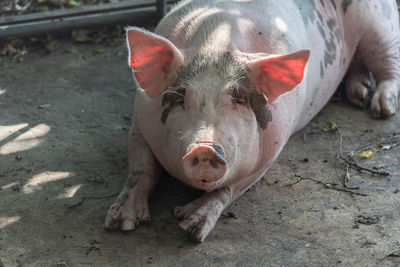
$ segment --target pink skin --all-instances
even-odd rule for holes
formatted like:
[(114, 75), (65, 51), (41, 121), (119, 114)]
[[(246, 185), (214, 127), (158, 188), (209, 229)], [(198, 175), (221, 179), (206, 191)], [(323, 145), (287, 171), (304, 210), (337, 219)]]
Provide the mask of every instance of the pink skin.
[(225, 175), (227, 168), (225, 159), (218, 154), (215, 149), (208, 145), (204, 145), (204, 141), (203, 143), (198, 144), (191, 148), (189, 153), (182, 157), (182, 167), (184, 171), (185, 176), (196, 183), (204, 185), (211, 183), (216, 182), (221, 179)]
[[(142, 89), (137, 92), (129, 151), (130, 173), (126, 186), (108, 212), (105, 223), (105, 228), (131, 230), (150, 219), (147, 201), (158, 181), (160, 165), (172, 175), (184, 182), (205, 192), (200, 198), (184, 206), (175, 209), (176, 218), (183, 220), (178, 224), (196, 240), (202, 242), (214, 226), (223, 210), (247, 189), (262, 177), (277, 157), (290, 136), (309, 122), (327, 102), (344, 76), (351, 62), (346, 82), (347, 94), (350, 102), (359, 106), (365, 105), (370, 86), (368, 71), (372, 72), (378, 82), (377, 90), (371, 101), (373, 117), (390, 117), (397, 111), (399, 91), (399, 35), (397, 9), (393, 0), (388, 1), (392, 17), (383, 17), (384, 5), (379, 0), (363, 1), (353, 1), (344, 12), (341, 0), (334, 1), (337, 8), (333, 8), (331, 1), (315, 1), (315, 6), (324, 22), (318, 28), (316, 11), (313, 18), (306, 14), (301, 15), (294, 1), (269, 1), (265, 5), (265, 0), (239, 1), (208, 3), (206, 8), (201, 7), (202, 1), (183, 1), (160, 24), (154, 34), (135, 28), (128, 29), (129, 64), (133, 69), (136, 80)], [(179, 89), (174, 84), (178, 71), (189, 64), (198, 53), (217, 60), (225, 51), (230, 51), (233, 58), (245, 66), (246, 76), (249, 80), (248, 92), (252, 94), (262, 94), (273, 119), (263, 128), (259, 118), (267, 118), (264, 109), (261, 117), (255, 116), (259, 109), (250, 108), (250, 99), (233, 98), (229, 88), (240, 88), (239, 83), (228, 74), (221, 73), (212, 64), (184, 80), (185, 93), (179, 101), (164, 103), (164, 95), (171, 93), (179, 94)], [(335, 54), (326, 55), (334, 46), (326, 47), (329, 42), (334, 44)], [(167, 111), (164, 123), (160, 116)]]

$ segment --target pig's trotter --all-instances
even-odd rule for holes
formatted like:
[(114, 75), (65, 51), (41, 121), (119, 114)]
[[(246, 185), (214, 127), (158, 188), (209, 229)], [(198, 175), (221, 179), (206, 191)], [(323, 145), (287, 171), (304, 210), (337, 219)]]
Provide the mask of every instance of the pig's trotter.
[(347, 75), (345, 84), (347, 97), (350, 103), (357, 106), (361, 107), (365, 107), (366, 105), (368, 95), (371, 85), (370, 77), (369, 76), (369, 72), (362, 63), (354, 61), (350, 67)]
[(382, 80), (378, 85), (377, 89), (371, 101), (371, 108), (373, 116), (377, 118), (383, 117), (384, 118), (392, 116), (395, 114), (398, 108), (398, 99), (400, 91), (399, 81), (395, 79)]
[(148, 202), (149, 194), (150, 190), (144, 186), (139, 183), (135, 184), (131, 189), (128, 184), (122, 191), (119, 195), (116, 201), (112, 205), (108, 211), (104, 224), (105, 228), (114, 230), (119, 228), (126, 231), (133, 230), (140, 224), (150, 223), (150, 215), (149, 211)]
[(355, 58), (363, 62), (367, 68), (371, 71), (377, 82), (377, 86), (376, 91), (371, 100), (371, 109), (373, 117), (378, 118), (385, 118), (393, 115), (397, 112), (398, 105), (400, 74), (400, 42), (398, 16), (392, 17), (394, 21), (384, 20), (379, 21), (375, 20), (368, 20), (368, 30), (361, 39), (356, 53)]
[(183, 220), (178, 224), (182, 229), (190, 233), (193, 239), (202, 243), (212, 229), (220, 216), (220, 215), (225, 208), (230, 202), (231, 196), (230, 188), (222, 188), (212, 192), (207, 192), (197, 199), (190, 203), (182, 207), (176, 207), (174, 212), (176, 217)]

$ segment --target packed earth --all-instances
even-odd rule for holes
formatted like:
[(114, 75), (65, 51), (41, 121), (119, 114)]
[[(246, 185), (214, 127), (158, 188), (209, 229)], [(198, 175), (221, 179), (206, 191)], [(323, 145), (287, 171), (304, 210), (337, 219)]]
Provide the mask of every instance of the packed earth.
[(178, 221), (173, 214), (173, 208), (195, 199), (202, 193), (187, 186), (164, 173), (160, 182), (150, 201), (152, 221), (130, 232), (104, 230), (103, 226), (105, 214), (124, 184), (128, 171), (127, 142), (136, 87), (127, 64), (127, 53), (121, 28), (95, 32), (79, 30), (71, 34), (2, 41), (0, 65), (0, 266), (140, 266), (145, 265), (166, 266), (372, 266), (400, 266), (400, 114), (385, 120), (372, 119), (369, 108), (359, 109), (349, 104), (340, 89), (323, 110), (302, 130), (293, 136), (264, 178), (226, 209), (204, 243), (194, 242), (178, 225)]

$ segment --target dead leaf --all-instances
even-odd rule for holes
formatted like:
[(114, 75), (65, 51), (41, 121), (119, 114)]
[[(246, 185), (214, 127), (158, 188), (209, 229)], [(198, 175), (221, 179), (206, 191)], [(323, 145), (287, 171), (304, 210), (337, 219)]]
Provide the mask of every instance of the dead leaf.
[(85, 35), (79, 35), (81, 36), (77, 36), (75, 39), (76, 42), (81, 43), (85, 43), (93, 41), (93, 38), (90, 37)]
[(101, 54), (105, 53), (106, 52), (105, 49), (101, 48), (100, 48), (96, 50), (96, 53)]
[(42, 12), (46, 12), (50, 10), (49, 6), (45, 5), (44, 5), (40, 7), (40, 11)]
[(52, 107), (51, 106), (51, 104), (43, 104), (39, 106), (40, 109), (44, 109)]
[(18, 53), (14, 55), (13, 60), (19, 63), (22, 63), (24, 59), (23, 57), (28, 53), (28, 50), (25, 48), (23, 48), (23, 49), (18, 52)]
[(366, 150), (358, 154), (359, 157), (369, 159), (376, 153), (376, 148), (372, 148), (371, 150)]
[(337, 125), (336, 123), (331, 121), (327, 121), (325, 126), (323, 127), (323, 131), (326, 132), (332, 132), (337, 130)]
[(233, 218), (237, 218), (238, 216), (236, 212), (227, 212), (228, 216)]
[(68, 0), (66, 4), (66, 6), (72, 8), (81, 6), (82, 4), (81, 2), (74, 0)]
[(6, 55), (13, 55), (18, 53), (18, 50), (14, 48), (11, 44), (6, 44), (2, 50), (1, 53), (1, 55), (5, 56)]
[(346, 173), (344, 177), (344, 184), (346, 185), (349, 181), (351, 177), (349, 171), (349, 165), (346, 165)]
[(68, 0), (37, 0), (38, 3), (44, 3), (58, 6), (66, 4)]
[(387, 256), (389, 257), (400, 257), (400, 249), (395, 251), (394, 251)]
[(70, 49), (65, 52), (67, 52), (71, 54), (78, 54), (81, 52), (79, 50), (75, 49)]
[(389, 150), (399, 145), (400, 145), (400, 142), (394, 142), (396, 143), (386, 144), (381, 144), (379, 145), (382, 150)]

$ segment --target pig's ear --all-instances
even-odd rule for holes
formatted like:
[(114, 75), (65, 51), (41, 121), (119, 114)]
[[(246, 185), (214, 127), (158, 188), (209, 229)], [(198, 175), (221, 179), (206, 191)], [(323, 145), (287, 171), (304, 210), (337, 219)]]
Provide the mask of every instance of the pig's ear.
[(156, 97), (166, 90), (169, 83), (179, 67), (183, 64), (183, 55), (170, 41), (162, 37), (135, 27), (127, 29), (127, 40), (129, 51), (129, 63), (134, 71), (134, 75), (141, 88), (143, 88), (149, 97)]
[(268, 101), (272, 102), (281, 95), (295, 88), (303, 79), (306, 67), (310, 54), (310, 50), (301, 50), (294, 53), (284, 55), (265, 58), (248, 63), (250, 78), (267, 97)]

